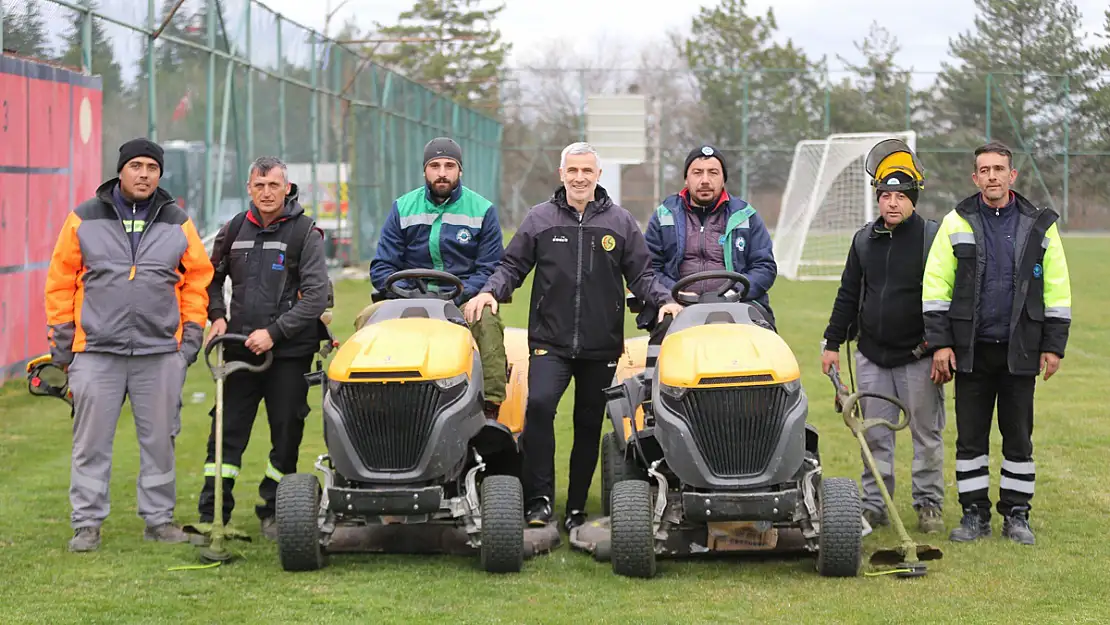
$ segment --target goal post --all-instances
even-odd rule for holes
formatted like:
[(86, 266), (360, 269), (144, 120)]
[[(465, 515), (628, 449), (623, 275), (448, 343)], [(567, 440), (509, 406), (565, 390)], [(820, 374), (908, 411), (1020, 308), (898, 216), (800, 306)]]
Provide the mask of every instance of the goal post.
[(916, 152), (916, 132), (910, 131), (833, 134), (825, 138), (799, 141), (796, 146), (773, 237), (773, 248), (779, 275), (789, 280), (839, 280), (853, 235), (862, 225), (876, 218), (874, 192), (865, 169), (865, 159), (872, 147), (880, 141), (893, 138), (902, 140)]

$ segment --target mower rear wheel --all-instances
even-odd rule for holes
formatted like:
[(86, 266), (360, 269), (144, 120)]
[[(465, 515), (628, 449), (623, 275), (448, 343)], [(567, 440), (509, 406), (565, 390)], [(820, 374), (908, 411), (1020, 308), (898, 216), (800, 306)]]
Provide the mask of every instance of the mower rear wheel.
[(517, 477), (508, 475), (488, 475), (481, 482), (481, 560), (483, 568), (489, 573), (501, 573), (518, 572), (522, 569), (524, 552), (524, 525), (523, 494), (521, 482)]
[(634, 480), (625, 480), (617, 483), (613, 486), (611, 508), (611, 528), (610, 557), (614, 573), (629, 577), (652, 578), (656, 572), (656, 559), (652, 518), (652, 502), (649, 482)]
[(855, 481), (845, 478), (827, 478), (822, 480), (820, 490), (820, 507), (821, 515), (817, 569), (822, 576), (839, 577), (852, 577), (858, 575), (862, 558), (862, 508), (859, 492)]
[(601, 450), (601, 490), (602, 516), (609, 516), (611, 512), (611, 494), (614, 484), (627, 480), (644, 480), (645, 477), (633, 459), (626, 457), (621, 451), (616, 438), (617, 432), (609, 432), (602, 437)]
[(303, 473), (285, 475), (279, 483), (276, 494), (276, 522), (278, 531), (277, 546), (280, 561), (285, 571), (303, 571), (318, 570), (325, 565), (325, 557), (320, 541), (320, 534), (317, 522), (322, 489), (315, 475)]

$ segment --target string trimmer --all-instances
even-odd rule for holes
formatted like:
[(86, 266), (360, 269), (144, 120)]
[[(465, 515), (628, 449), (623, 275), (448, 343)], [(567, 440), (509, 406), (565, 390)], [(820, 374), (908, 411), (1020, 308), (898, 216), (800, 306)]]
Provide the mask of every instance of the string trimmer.
[[(243, 370), (253, 372), (262, 372), (269, 368), (273, 359), (273, 352), (265, 352), (265, 361), (257, 366), (239, 359), (225, 364), (223, 343), (230, 342), (244, 344), (249, 337), (236, 334), (224, 334), (211, 339), (205, 348), (205, 362), (211, 372), (216, 384), (215, 417), (214, 427), (215, 439), (215, 498), (212, 524), (195, 524), (183, 528), (186, 532), (206, 538), (200, 543), (199, 554), (201, 561), (208, 563), (220, 563), (230, 561), (234, 555), (225, 547), (228, 540), (242, 540), (250, 543), (250, 537), (243, 531), (226, 526), (223, 519), (223, 473), (222, 458), (223, 428), (223, 389), (226, 378), (233, 372)], [(214, 366), (210, 359), (210, 353), (218, 346), (217, 362)]]
[(63, 368), (53, 363), (51, 354), (47, 354), (31, 360), (27, 365), (28, 389), (30, 394), (37, 396), (54, 397), (64, 401), (71, 407), (71, 419), (73, 415), (74, 404), (72, 391), (69, 387), (68, 374)]
[[(909, 426), (911, 415), (905, 405), (897, 398), (869, 391), (855, 391), (854, 384), (851, 392), (842, 382), (837, 367), (830, 367), (827, 375), (833, 383), (836, 393), (836, 411), (842, 413), (844, 422), (856, 437), (868, 466), (876, 480), (890, 519), (901, 540), (901, 545), (892, 549), (880, 549), (873, 553), (870, 560), (872, 566), (889, 568), (879, 574), (891, 574), (901, 577), (920, 577), (926, 574), (925, 561), (941, 559), (943, 554), (939, 549), (929, 545), (918, 545), (909, 535), (902, 522), (865, 438), (865, 432), (872, 427), (883, 427), (893, 432), (899, 431)], [(896, 424), (879, 418), (866, 419), (859, 400), (866, 397), (883, 400), (894, 404), (904, 416)]]

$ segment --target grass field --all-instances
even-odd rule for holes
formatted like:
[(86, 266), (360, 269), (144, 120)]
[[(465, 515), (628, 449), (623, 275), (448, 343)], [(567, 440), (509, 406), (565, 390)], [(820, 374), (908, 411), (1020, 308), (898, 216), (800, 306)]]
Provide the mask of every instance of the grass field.
[[(1110, 552), (1105, 533), (1110, 512), (1105, 461), (1110, 444), (1110, 409), (1102, 386), (1110, 376), (1110, 291), (1106, 289), (1104, 259), (1110, 240), (1099, 238), (1066, 239), (1075, 297), (1070, 349), (1057, 376), (1038, 388), (1035, 445), (1039, 481), (1031, 521), (1039, 543), (1034, 547), (1017, 546), (999, 538), (1000, 520), (994, 517), (995, 537), (975, 545), (955, 545), (940, 537), (931, 540), (946, 551), (924, 579), (900, 580), (890, 576), (826, 579), (816, 576), (811, 559), (766, 561), (741, 558), (694, 562), (664, 562), (656, 580), (618, 579), (609, 568), (565, 547), (527, 563), (521, 575), (491, 576), (480, 571), (477, 558), (362, 555), (335, 556), (322, 571), (295, 575), (280, 570), (273, 544), (261, 541), (253, 511), (257, 483), (266, 465), (269, 438), (263, 415), (257, 421), (236, 494), (235, 522), (256, 538), (241, 548), (245, 560), (209, 570), (168, 571), (172, 567), (197, 563), (192, 546), (144, 544), (134, 502), (138, 460), (133, 420), (126, 408), (116, 436), (111, 515), (105, 525), (101, 550), (91, 554), (67, 553), (70, 419), (61, 401), (28, 397), (22, 382), (0, 389), (0, 623), (348, 623), (355, 622), (564, 623), (569, 622), (1010, 623), (1093, 623), (1110, 621)], [(799, 357), (810, 399), (810, 418), (821, 433), (825, 475), (859, 477), (858, 448), (832, 407), (831, 387), (818, 371), (819, 343), (837, 285), (780, 281), (771, 294), (781, 331)], [(178, 520), (194, 522), (214, 385), (200, 362), (190, 369), (178, 445)], [(337, 285), (336, 328), (344, 337), (357, 310), (368, 301), (369, 284), (348, 282)], [(945, 519), (951, 528), (960, 518), (953, 475), (955, 426), (949, 385)], [(903, 518), (913, 519), (907, 478), (912, 455), (907, 435), (898, 438), (896, 500)], [(562, 509), (570, 435), (568, 393), (558, 416), (559, 513)], [(323, 450), (316, 392), (299, 465), (305, 471)], [(503, 312), (508, 325), (525, 326), (526, 290)], [(896, 543), (894, 531), (886, 529), (864, 539), (867, 550)], [(1000, 440), (996, 430), (992, 443), (992, 497), (997, 497)], [(589, 508), (597, 513), (599, 485), (596, 476)], [(204, 403), (190, 403), (194, 391), (208, 393)]]

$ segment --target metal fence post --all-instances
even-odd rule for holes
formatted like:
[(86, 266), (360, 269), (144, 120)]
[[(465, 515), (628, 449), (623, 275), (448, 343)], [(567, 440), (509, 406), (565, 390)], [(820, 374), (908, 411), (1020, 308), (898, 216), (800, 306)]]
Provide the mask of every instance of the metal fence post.
[(156, 76), (156, 52), (153, 34), (156, 27), (155, 0), (148, 0), (148, 24), (150, 32), (147, 38), (147, 82), (148, 134), (151, 141), (158, 142), (157, 121)]
[(986, 125), (985, 129), (986, 133), (985, 139), (989, 142), (991, 139), (992, 95), (992, 73), (987, 73), (986, 78), (986, 100), (985, 105)]
[(1063, 197), (1061, 219), (1066, 226), (1068, 222), (1070, 165), (1070, 118), (1072, 109), (1070, 99), (1070, 75), (1064, 75), (1064, 98), (1065, 102), (1063, 126), (1064, 139), (1063, 170), (1062, 193)]
[(92, 0), (83, 0), (84, 9), (82, 21), (82, 72), (87, 75), (92, 74)]
[(319, 158), (319, 136), (318, 99), (319, 95), (318, 86), (318, 80), (317, 37), (315, 31), (311, 31), (311, 56), (310, 81), (312, 89), (310, 96), (310, 122), (311, 156), (310, 167), (312, 216), (319, 218), (319, 210), (318, 201), (319, 195), (317, 187), (317, 165)]
[(277, 36), (277, 68), (279, 77), (278, 88), (278, 109), (279, 123), (278, 134), (279, 154), (281, 158), (286, 159), (286, 122), (285, 79), (284, 55), (282, 43), (282, 28), (283, 18), (280, 14), (276, 14)]
[(206, 172), (204, 183), (204, 191), (205, 203), (203, 217), (205, 230), (209, 225), (209, 221), (215, 210), (213, 203), (213, 175), (214, 165), (212, 157), (212, 147), (214, 140), (214, 108), (216, 45), (218, 0), (207, 0), (206, 4), (208, 56), (208, 62), (206, 78), (206, 94), (205, 103), (206, 111), (205, 134), (205, 144)]
[(253, 124), (254, 98), (253, 79), (254, 73), (251, 13), (253, 0), (248, 0), (244, 8), (246, 51), (246, 58), (248, 62), (245, 68), (246, 72), (246, 131), (247, 157), (245, 161), (240, 154), (239, 162), (251, 162), (255, 158), (254, 147)]

